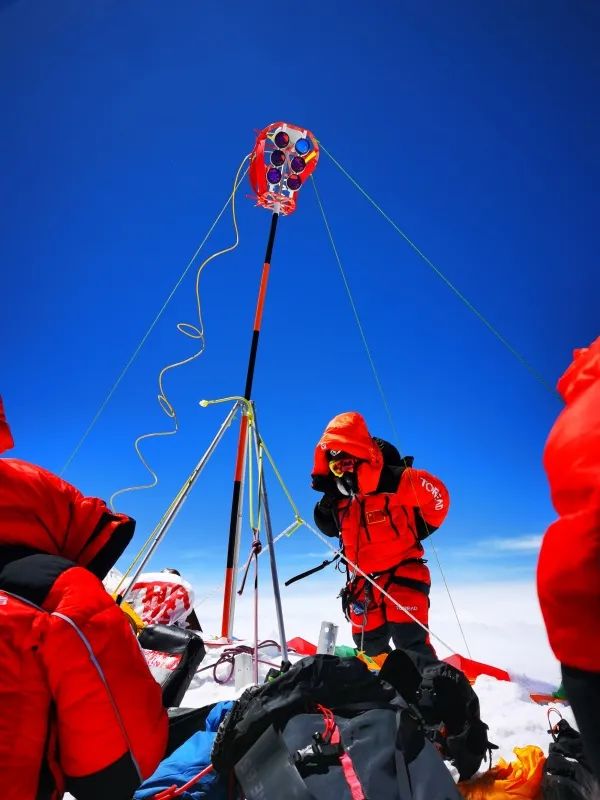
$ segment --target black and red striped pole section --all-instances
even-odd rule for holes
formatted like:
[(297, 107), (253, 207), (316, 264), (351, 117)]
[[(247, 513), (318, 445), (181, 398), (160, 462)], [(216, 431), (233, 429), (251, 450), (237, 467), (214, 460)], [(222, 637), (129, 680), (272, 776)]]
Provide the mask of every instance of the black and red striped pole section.
[[(231, 641), (235, 600), (235, 573), (240, 535), (242, 488), (248, 433), (248, 415), (244, 412), (241, 421), (235, 467), (229, 531), (221, 636)], [(254, 373), (264, 307), (273, 250), (276, 235), (279, 213), (273, 212), (260, 283), (255, 315), (253, 332), (248, 364), (244, 396), (247, 401), (251, 400)]]

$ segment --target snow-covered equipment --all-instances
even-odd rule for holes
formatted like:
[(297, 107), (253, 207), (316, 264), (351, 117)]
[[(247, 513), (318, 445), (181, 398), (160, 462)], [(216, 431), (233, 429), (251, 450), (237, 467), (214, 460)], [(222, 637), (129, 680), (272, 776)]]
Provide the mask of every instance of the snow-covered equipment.
[(128, 602), (146, 625), (177, 625), (181, 627), (186, 627), (185, 622), (193, 610), (195, 597), (194, 589), (191, 584), (179, 575), (169, 572), (163, 572), (142, 573), (130, 587), (127, 592)]
[(163, 704), (166, 708), (179, 706), (206, 651), (202, 638), (196, 633), (182, 629), (176, 626), (158, 625), (146, 625), (139, 635), (138, 641), (146, 657), (146, 661), (155, 680), (161, 685), (163, 692)]

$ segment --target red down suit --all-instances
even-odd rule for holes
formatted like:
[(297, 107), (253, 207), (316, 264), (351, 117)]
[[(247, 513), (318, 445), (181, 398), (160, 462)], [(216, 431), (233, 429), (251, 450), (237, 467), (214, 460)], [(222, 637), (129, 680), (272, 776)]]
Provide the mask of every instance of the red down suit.
[[(363, 417), (355, 411), (337, 415), (328, 425), (316, 448), (312, 487), (324, 491), (325, 495), (315, 509), (315, 522), (329, 536), (340, 535), (351, 574), (355, 571), (352, 564), (375, 579), (380, 587), (411, 613), (407, 614), (356, 573), (346, 588), (346, 607), (357, 642), (359, 635), (364, 641), (366, 651), (375, 654), (387, 648), (387, 640), (392, 637), (397, 646), (410, 647), (405, 635), (410, 628), (418, 640), (424, 634), (415, 621), (428, 625), (430, 578), (421, 541), (443, 523), (449, 509), (449, 494), (443, 483), (427, 471), (412, 467), (412, 457), (403, 459), (392, 445), (370, 435)], [(356, 474), (357, 492), (352, 496), (343, 496), (332, 483), (328, 464), (332, 452), (351, 455), (357, 459)]]
[(590, 347), (575, 351), (573, 362), (558, 382), (558, 389), (566, 404), (549, 434), (544, 453), (544, 464), (550, 485), (552, 501), (559, 518), (552, 523), (545, 534), (539, 558), (537, 575), (538, 593), (550, 643), (557, 658), (564, 665), (582, 670), (600, 673), (600, 336)]
[[(77, 489), (44, 469), (16, 459), (0, 459), (0, 706), (0, 794), (3, 800), (58, 800), (67, 789), (79, 800), (129, 799), (142, 780), (153, 772), (166, 749), (167, 721), (159, 686), (153, 679), (127, 619), (104, 588), (100, 580), (121, 553), (133, 535), (134, 521), (124, 515), (111, 513), (101, 500), (84, 497)], [(13, 444), (0, 406), (0, 450)]]

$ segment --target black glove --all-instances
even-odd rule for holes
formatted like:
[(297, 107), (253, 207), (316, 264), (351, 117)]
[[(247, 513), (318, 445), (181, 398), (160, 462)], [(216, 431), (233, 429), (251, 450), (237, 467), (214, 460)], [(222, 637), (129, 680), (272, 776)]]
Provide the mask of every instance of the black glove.
[(332, 473), (328, 473), (327, 475), (317, 474), (312, 474), (312, 488), (316, 491), (335, 497), (339, 497), (343, 495), (339, 490), (336, 484), (336, 480)]

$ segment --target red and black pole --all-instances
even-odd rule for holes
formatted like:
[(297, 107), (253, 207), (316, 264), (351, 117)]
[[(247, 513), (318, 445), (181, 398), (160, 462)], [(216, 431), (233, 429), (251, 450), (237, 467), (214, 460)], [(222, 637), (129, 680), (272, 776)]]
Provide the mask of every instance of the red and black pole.
[[(248, 419), (245, 411), (241, 421), (235, 467), (229, 533), (225, 579), (225, 585), (221, 636), (230, 640), (232, 635), (233, 619), (235, 600), (235, 571), (239, 545), (243, 476), (244, 472), (248, 430)], [(272, 213), (271, 223), (259, 289), (244, 393), (244, 397), (247, 401), (251, 400), (254, 373), (263, 312), (274, 244), (279, 216), (279, 212)]]
[[(250, 156), (249, 177), (257, 204), (272, 211), (271, 224), (258, 295), (244, 396), (247, 401), (251, 400), (253, 379), (265, 299), (273, 249), (279, 216), (292, 214), (296, 207), (297, 194), (303, 183), (314, 172), (319, 156), (319, 148), (317, 140), (309, 130), (284, 122), (275, 122), (260, 131)], [(244, 472), (248, 432), (248, 418), (245, 412), (241, 422), (235, 468), (228, 545), (221, 636), (230, 640), (232, 635), (235, 597), (234, 583), (239, 549)]]

